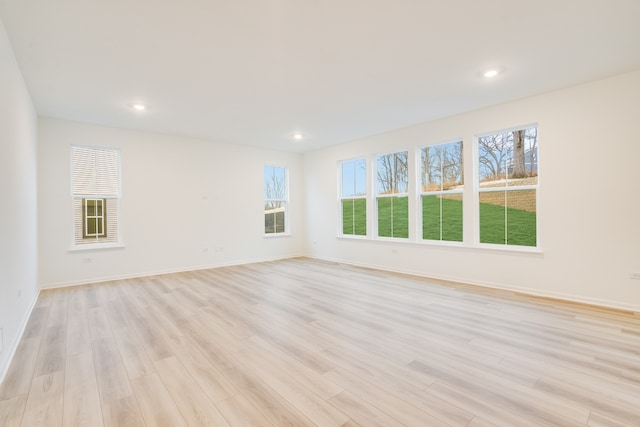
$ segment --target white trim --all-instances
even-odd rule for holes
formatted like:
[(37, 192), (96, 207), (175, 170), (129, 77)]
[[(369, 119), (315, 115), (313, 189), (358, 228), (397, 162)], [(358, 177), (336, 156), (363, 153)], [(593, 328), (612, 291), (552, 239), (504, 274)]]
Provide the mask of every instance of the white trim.
[(290, 237), (293, 235), (289, 232), (288, 232), (284, 231), (286, 232), (276, 233), (265, 233), (264, 236), (266, 238), (288, 237)]
[(40, 290), (39, 289), (25, 314), (22, 320), (18, 333), (12, 343), (5, 350), (9, 350), (9, 355), (6, 361), (5, 365), (0, 368), (0, 385), (4, 381), (5, 377), (12, 362), (27, 325), (40, 294)]
[(485, 132), (481, 133), (475, 133), (474, 136), (477, 139), (483, 137), (501, 133), (507, 133), (520, 130), (523, 130), (534, 127), (538, 127), (540, 125), (536, 122), (531, 122), (531, 123), (504, 128), (499, 129)]
[(69, 248), (68, 247), (68, 252), (75, 252), (88, 251), (116, 249), (123, 249), (127, 246), (122, 242), (109, 242), (105, 243), (96, 243), (75, 245)]
[(522, 288), (490, 282), (484, 282), (482, 281), (474, 282), (450, 276), (433, 275), (413, 270), (406, 270), (387, 267), (376, 264), (361, 263), (348, 261), (327, 257), (309, 256), (309, 258), (376, 270), (416, 276), (421, 278), (444, 281), (467, 285), (482, 288), (509, 291), (528, 296), (544, 298), (550, 298), (569, 303), (577, 303), (618, 310), (622, 310), (640, 314), (640, 305), (628, 304), (607, 300), (597, 298), (583, 297), (575, 295), (556, 292), (546, 292), (535, 289), (527, 288)]
[(308, 256), (301, 254), (294, 254), (292, 255), (286, 255), (278, 257), (270, 257), (240, 260), (224, 263), (198, 265), (189, 267), (133, 273), (109, 276), (96, 277), (88, 279), (77, 280), (66, 282), (59, 282), (40, 285), (40, 290), (54, 289), (106, 282), (118, 280), (133, 279), (160, 275), (186, 272), (219, 268), (250, 264), (276, 261)]

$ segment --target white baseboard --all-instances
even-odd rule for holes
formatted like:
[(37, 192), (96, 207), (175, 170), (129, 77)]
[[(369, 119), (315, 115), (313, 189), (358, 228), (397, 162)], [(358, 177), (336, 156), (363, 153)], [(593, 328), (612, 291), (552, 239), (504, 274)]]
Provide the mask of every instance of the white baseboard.
[(15, 338), (6, 350), (10, 351), (9, 352), (9, 356), (6, 361), (4, 365), (0, 367), (0, 384), (3, 382), (17, 350), (19, 344), (25, 331), (26, 327), (39, 296), (39, 290), (30, 304), (22, 320), (18, 333)]
[(477, 281), (473, 282), (455, 277), (429, 274), (424, 272), (405, 269), (400, 269), (376, 264), (360, 263), (330, 257), (308, 256), (309, 258), (344, 264), (371, 269), (411, 275), (427, 279), (439, 280), (473, 286), (513, 292), (534, 297), (547, 298), (573, 303), (585, 304), (605, 308), (632, 312), (640, 314), (640, 305), (626, 304), (621, 302), (606, 300), (556, 292), (546, 292), (536, 289), (515, 287), (499, 283)]
[(61, 288), (119, 280), (140, 278), (168, 274), (180, 273), (185, 272), (202, 270), (225, 267), (257, 263), (264, 262), (268, 262), (305, 256), (306, 255), (288, 255), (286, 256), (236, 260), (229, 262), (194, 266), (171, 269), (159, 270), (118, 275), (97, 277), (72, 281), (43, 284), (40, 285), (40, 290)]

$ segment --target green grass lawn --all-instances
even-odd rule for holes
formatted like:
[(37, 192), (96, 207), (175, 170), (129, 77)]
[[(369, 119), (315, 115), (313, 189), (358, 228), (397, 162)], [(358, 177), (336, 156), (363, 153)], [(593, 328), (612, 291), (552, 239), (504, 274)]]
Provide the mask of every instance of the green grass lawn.
[(343, 235), (359, 235), (363, 236), (366, 235), (366, 199), (351, 199), (342, 201)]
[(378, 199), (378, 235), (382, 237), (408, 238), (409, 233), (408, 228), (408, 197), (386, 197)]
[[(505, 207), (499, 205), (480, 203), (480, 242), (485, 243), (504, 244), (536, 247), (536, 213), (512, 208), (506, 208), (506, 219), (505, 216)], [(506, 232), (506, 242), (505, 239), (505, 219), (507, 223)]]
[[(504, 206), (485, 203), (480, 203), (480, 243), (504, 244), (536, 247), (536, 213), (512, 208), (506, 208), (506, 219)], [(462, 215), (462, 201), (434, 196), (422, 196), (423, 211), (423, 238), (429, 240), (440, 240), (461, 242), (463, 238)], [(391, 198), (378, 198), (378, 235), (384, 237), (408, 238), (408, 198)], [(343, 234), (366, 235), (366, 199), (343, 200)], [(505, 218), (507, 222), (506, 239), (505, 241)], [(442, 202), (442, 211), (439, 209)]]
[(440, 198), (436, 196), (422, 196), (423, 234), (423, 239), (463, 242), (463, 228), (462, 217), (463, 213), (462, 204), (462, 200), (454, 200), (446, 198)]

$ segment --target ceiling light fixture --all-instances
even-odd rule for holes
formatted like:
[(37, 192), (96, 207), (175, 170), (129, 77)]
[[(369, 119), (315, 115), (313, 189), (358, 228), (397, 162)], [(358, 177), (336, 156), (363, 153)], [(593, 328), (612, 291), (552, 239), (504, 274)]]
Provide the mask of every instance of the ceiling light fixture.
[(488, 78), (492, 78), (497, 76), (499, 73), (500, 72), (496, 69), (492, 69), (484, 72), (484, 77)]
[(135, 110), (140, 111), (144, 111), (146, 108), (146, 106), (142, 104), (133, 104), (132, 106)]
[(296, 140), (301, 140), (303, 136), (299, 133), (295, 133), (294, 135), (293, 133), (293, 138)]

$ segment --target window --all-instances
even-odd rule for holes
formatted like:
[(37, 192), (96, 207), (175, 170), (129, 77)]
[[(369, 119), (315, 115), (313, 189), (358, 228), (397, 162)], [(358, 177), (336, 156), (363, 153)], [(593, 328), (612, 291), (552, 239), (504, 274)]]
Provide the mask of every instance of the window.
[(265, 234), (280, 234), (288, 232), (288, 214), (287, 210), (288, 200), (287, 168), (282, 167), (264, 166), (264, 208)]
[(481, 243), (537, 247), (537, 217), (538, 161), (537, 127), (529, 127), (478, 137), (478, 158), (480, 239)]
[(349, 235), (366, 236), (366, 230), (366, 163), (365, 159), (355, 159), (357, 160), (343, 161), (341, 164), (341, 203), (342, 235)]
[(421, 196), (422, 239), (427, 240), (462, 242), (463, 237), (463, 223), (462, 219), (463, 211), (463, 141), (454, 142), (421, 148), (420, 152), (421, 172)]
[(101, 236), (106, 238), (107, 232), (105, 225), (106, 221), (106, 199), (82, 199), (83, 205), (83, 238), (97, 237)]
[(377, 235), (381, 237), (408, 238), (408, 151), (394, 153), (377, 156), (376, 168), (377, 174), (377, 221), (378, 229)]
[(73, 243), (77, 246), (91, 244), (114, 244), (119, 242), (119, 214), (120, 182), (120, 152), (116, 149), (99, 148), (82, 146), (71, 146), (71, 178), (74, 234)]

